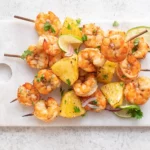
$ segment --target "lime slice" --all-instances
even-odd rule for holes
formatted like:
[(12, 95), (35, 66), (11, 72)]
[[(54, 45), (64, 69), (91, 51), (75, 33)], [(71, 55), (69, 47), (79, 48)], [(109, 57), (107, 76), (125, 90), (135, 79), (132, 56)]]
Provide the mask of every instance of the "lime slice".
[(128, 110), (131, 109), (139, 109), (140, 107), (136, 105), (128, 105), (127, 103), (125, 104), (124, 102), (125, 105), (119, 107), (119, 108), (123, 109), (117, 112), (114, 112), (114, 114), (120, 117), (125, 118), (130, 118), (133, 116), (130, 114), (128, 114)]
[[(145, 30), (148, 30), (148, 32), (140, 36), (141, 38), (142, 36), (150, 47), (150, 27), (144, 26), (137, 26), (139, 27), (135, 27), (128, 30), (126, 34), (126, 41), (130, 38), (139, 33)], [(149, 50), (150, 52), (150, 49)]]
[(123, 109), (123, 110), (115, 112), (113, 113), (116, 115), (122, 118), (131, 118), (131, 114), (126, 113), (129, 111), (127, 109)]
[(78, 49), (81, 44), (82, 44), (82, 40), (74, 36), (70, 35), (61, 35), (58, 40), (59, 47), (63, 50), (63, 51), (68, 52), (71, 50), (69, 49), (74, 49), (72, 50)]

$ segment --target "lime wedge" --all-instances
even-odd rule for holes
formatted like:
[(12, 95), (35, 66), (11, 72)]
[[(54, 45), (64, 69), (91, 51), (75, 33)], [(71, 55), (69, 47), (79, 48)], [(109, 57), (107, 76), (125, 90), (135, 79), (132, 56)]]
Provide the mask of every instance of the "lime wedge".
[(116, 115), (122, 118), (131, 118), (131, 114), (126, 113), (129, 111), (126, 109), (122, 109), (124, 110), (121, 110), (113, 113)]
[(72, 49), (75, 50), (76, 48), (77, 50), (82, 43), (82, 40), (74, 36), (70, 35), (61, 35), (58, 40), (58, 44), (61, 49), (65, 52), (69, 52), (71, 48)]
[[(126, 41), (133, 36), (145, 30), (148, 30), (148, 32), (140, 36), (141, 37), (143, 37), (148, 45), (150, 46), (150, 27), (144, 26), (137, 26), (139, 27), (135, 27), (128, 30), (126, 34)], [(149, 50), (150, 52), (150, 49)]]

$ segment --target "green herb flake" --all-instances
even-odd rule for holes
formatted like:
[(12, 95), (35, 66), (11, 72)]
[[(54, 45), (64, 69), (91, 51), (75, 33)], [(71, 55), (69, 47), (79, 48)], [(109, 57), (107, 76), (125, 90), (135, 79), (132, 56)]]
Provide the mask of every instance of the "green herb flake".
[(120, 24), (116, 21), (113, 22), (113, 27), (118, 27), (119, 25)]
[(137, 119), (141, 119), (143, 117), (143, 113), (140, 108), (140, 107), (136, 105), (132, 105), (126, 109), (128, 110), (127, 113), (128, 114), (132, 115), (130, 116)]
[(123, 88), (124, 84), (125, 83), (120, 83), (120, 87), (121, 85)]
[(33, 52), (29, 50), (25, 50), (23, 54), (21, 55), (21, 59), (25, 59), (27, 56), (32, 55)]
[(81, 23), (81, 19), (79, 17), (76, 21), (78, 25)]
[(83, 35), (82, 38), (83, 43), (85, 41), (87, 41), (87, 35)]
[(104, 76), (103, 74), (103, 79), (106, 80), (108, 79), (108, 75), (106, 73)]
[(79, 52), (79, 50), (77, 48), (75, 49), (74, 50), (74, 51), (77, 55)]
[(66, 104), (67, 102), (65, 99), (64, 103)]
[(36, 79), (38, 81), (36, 82), (41, 82), (44, 78), (43, 74), (42, 76)]
[(101, 49), (101, 46), (97, 46), (98, 49)]
[(134, 43), (134, 46), (137, 46), (139, 43), (139, 38), (136, 38), (133, 43)]
[(49, 22), (46, 22), (44, 25), (44, 30), (47, 31), (51, 30), (52, 34), (53, 33), (57, 32), (55, 30)]
[(64, 94), (65, 90), (61, 89), (63, 88), (61, 86), (60, 88), (61, 98)]
[(95, 101), (92, 101), (92, 104), (97, 105), (97, 100), (93, 100)]
[(79, 27), (79, 30), (82, 31), (82, 27)]
[(70, 24), (68, 24), (67, 29), (70, 30), (72, 29)]
[(126, 78), (126, 76), (124, 75), (122, 75), (122, 78)]
[(66, 81), (69, 86), (71, 85), (71, 83), (69, 79), (66, 80)]
[(80, 116), (84, 117), (86, 116), (86, 113), (85, 112), (84, 114)]
[(74, 111), (75, 113), (79, 113), (80, 111), (79, 107), (75, 106), (74, 107)]
[(93, 31), (93, 34), (97, 34), (95, 33), (97, 32), (95, 28)]

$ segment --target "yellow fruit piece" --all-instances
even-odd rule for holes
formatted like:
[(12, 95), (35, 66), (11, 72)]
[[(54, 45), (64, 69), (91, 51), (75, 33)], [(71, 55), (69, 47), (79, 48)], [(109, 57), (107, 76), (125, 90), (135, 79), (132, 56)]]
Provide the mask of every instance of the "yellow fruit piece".
[(77, 55), (74, 54), (74, 55), (70, 57), (66, 57), (60, 60), (54, 64), (51, 68), (54, 74), (58, 76), (62, 81), (69, 85), (72, 85), (78, 78), (78, 68)]
[(117, 64), (113, 62), (107, 61), (106, 62), (103, 67), (98, 69), (97, 74), (97, 81), (103, 83), (110, 83), (112, 81), (113, 75), (114, 75)]
[(81, 40), (82, 39), (82, 35), (78, 25), (76, 21), (77, 20), (75, 20), (71, 18), (67, 17), (64, 22), (64, 23), (60, 32), (60, 35), (64, 35), (69, 34), (74, 36), (80, 39)]
[(105, 85), (102, 86), (101, 89), (102, 92), (106, 98), (109, 104), (114, 108), (118, 107), (118, 106), (122, 105), (123, 101), (123, 92), (125, 84), (122, 82), (112, 82), (114, 83), (109, 83)]
[(61, 106), (61, 109), (60, 116), (68, 118), (72, 118), (80, 116), (84, 114), (85, 114), (85, 109), (82, 107), (81, 102), (79, 98), (80, 97), (77, 97), (75, 93), (73, 92), (75, 91), (68, 91), (70, 92), (66, 92), (62, 98), (60, 108)]

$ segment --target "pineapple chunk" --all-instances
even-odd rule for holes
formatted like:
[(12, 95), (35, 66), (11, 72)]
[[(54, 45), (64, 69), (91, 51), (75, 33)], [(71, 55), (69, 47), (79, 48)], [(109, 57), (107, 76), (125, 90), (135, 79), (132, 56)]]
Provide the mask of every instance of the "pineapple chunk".
[(70, 57), (66, 57), (60, 60), (54, 64), (51, 68), (54, 74), (55, 74), (64, 82), (70, 86), (74, 84), (74, 83), (78, 78), (78, 70), (77, 55), (74, 55)]
[(112, 82), (114, 83), (109, 83), (105, 85), (102, 86), (101, 89), (102, 92), (106, 98), (109, 104), (114, 108), (118, 107), (118, 106), (122, 105), (123, 101), (123, 92), (125, 84), (122, 82)]
[(103, 67), (98, 69), (97, 74), (97, 81), (103, 83), (110, 83), (112, 81), (113, 75), (114, 75), (117, 64), (113, 62), (107, 61), (106, 61)]
[(85, 110), (86, 109), (82, 108), (81, 102), (79, 98), (80, 97), (77, 97), (75, 93), (73, 92), (75, 91), (68, 91), (70, 92), (66, 92), (62, 98), (60, 108), (61, 106), (61, 109), (60, 116), (68, 118), (72, 118), (80, 116), (84, 114), (85, 114)]
[(75, 20), (71, 18), (67, 17), (64, 22), (64, 23), (60, 32), (60, 35), (64, 35), (69, 34), (74, 36), (80, 39), (81, 40), (82, 39), (82, 35), (77, 23), (76, 20)]

